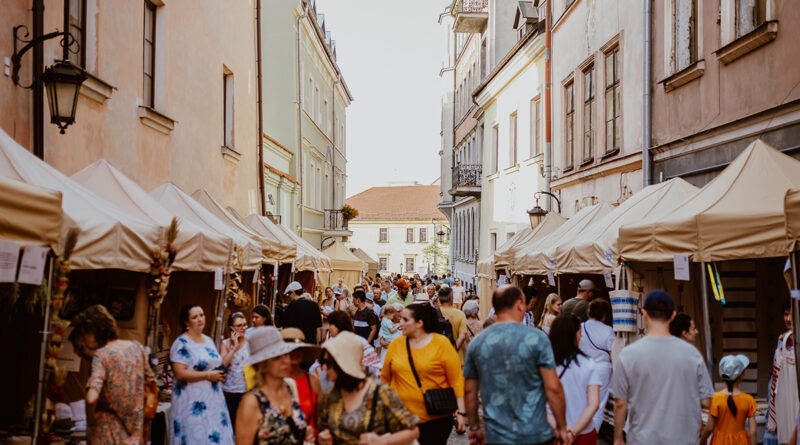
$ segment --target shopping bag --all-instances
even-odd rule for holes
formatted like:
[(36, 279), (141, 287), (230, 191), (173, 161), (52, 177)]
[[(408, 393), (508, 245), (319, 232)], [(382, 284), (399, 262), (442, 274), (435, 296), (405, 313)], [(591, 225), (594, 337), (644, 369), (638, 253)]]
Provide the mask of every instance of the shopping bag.
[(632, 287), (632, 274), (630, 270), (623, 266), (617, 269), (617, 277), (615, 289), (609, 293), (613, 316), (613, 330), (616, 332), (638, 332), (638, 321), (639, 305), (642, 294), (623, 287)]

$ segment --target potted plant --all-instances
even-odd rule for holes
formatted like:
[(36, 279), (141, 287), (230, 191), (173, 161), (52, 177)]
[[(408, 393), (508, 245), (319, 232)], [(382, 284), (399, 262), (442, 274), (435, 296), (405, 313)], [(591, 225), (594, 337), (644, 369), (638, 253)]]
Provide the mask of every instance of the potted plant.
[(358, 211), (350, 205), (345, 204), (341, 209), (341, 213), (343, 218), (343, 227), (347, 228), (349, 220), (356, 218), (358, 215)]

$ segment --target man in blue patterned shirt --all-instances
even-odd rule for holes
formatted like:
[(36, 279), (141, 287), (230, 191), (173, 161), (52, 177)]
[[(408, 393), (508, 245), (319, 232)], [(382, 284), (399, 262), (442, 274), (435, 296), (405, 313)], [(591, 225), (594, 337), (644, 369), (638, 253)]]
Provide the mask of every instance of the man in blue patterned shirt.
[[(465, 401), (469, 424), (469, 440), (471, 445), (496, 444), (538, 444), (565, 443), (568, 439), (565, 416), (565, 398), (562, 386), (556, 373), (552, 349), (548, 337), (541, 331), (522, 324), (523, 318), (527, 309), (522, 291), (512, 286), (502, 286), (494, 292), (492, 301), (498, 321), (477, 335), (469, 344), (463, 371), (465, 379)], [(485, 432), (481, 426), (478, 414), (478, 391), (481, 395), (485, 417)], [(549, 403), (556, 422), (555, 432), (547, 421), (546, 403)]]

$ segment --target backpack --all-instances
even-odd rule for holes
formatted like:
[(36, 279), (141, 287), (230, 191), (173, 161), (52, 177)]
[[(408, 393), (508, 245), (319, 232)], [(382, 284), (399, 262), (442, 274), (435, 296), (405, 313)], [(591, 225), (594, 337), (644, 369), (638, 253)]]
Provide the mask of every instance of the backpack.
[(436, 308), (439, 324), (440, 329), (440, 333), (449, 339), (451, 343), (455, 346), (455, 337), (454, 337), (452, 325), (449, 321), (443, 314), (440, 308)]

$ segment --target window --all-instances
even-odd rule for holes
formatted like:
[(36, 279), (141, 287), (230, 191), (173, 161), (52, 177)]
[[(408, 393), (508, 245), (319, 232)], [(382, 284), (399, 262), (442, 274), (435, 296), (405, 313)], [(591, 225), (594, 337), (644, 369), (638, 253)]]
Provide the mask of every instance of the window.
[(606, 139), (605, 149), (606, 153), (612, 152), (619, 149), (621, 144), (621, 101), (619, 47), (617, 46), (605, 55), (605, 86), (606, 84), (605, 107)]
[(673, 72), (677, 72), (693, 64), (697, 59), (697, 0), (673, 0), (672, 30), (673, 48)]
[(143, 105), (147, 107), (154, 108), (154, 97), (155, 83), (154, 79), (155, 67), (155, 52), (156, 48), (155, 43), (156, 33), (155, 35), (156, 25), (156, 6), (148, 1), (144, 1), (144, 47), (143, 56), (144, 60), (143, 81)]
[(314, 98), (313, 94), (314, 88), (313, 83), (313, 79), (309, 77), (308, 89), (306, 93), (305, 98), (306, 102), (304, 107), (307, 114), (313, 115), (314, 103)]
[(406, 242), (411, 243), (415, 242), (414, 241), (414, 229), (412, 228), (407, 228), (406, 231)]
[(736, 0), (735, 10), (736, 36), (738, 38), (752, 31), (757, 27), (766, 21), (766, 0)]
[(381, 272), (388, 270), (388, 258), (386, 257), (379, 257), (379, 268)]
[(65, 7), (64, 28), (69, 30), (70, 33), (76, 41), (77, 45), (73, 45), (68, 52), (68, 61), (74, 65), (85, 68), (86, 64), (86, 53), (85, 49), (86, 45), (86, 0), (65, 0)]
[(232, 148), (234, 145), (234, 92), (233, 73), (226, 69), (223, 69), (223, 79), (224, 109), (223, 114), (224, 142), (224, 146)]
[(426, 243), (427, 241), (427, 229), (425, 228), (420, 228), (419, 231), (419, 242), (422, 243)]
[(594, 102), (595, 96), (594, 89), (595, 85), (594, 80), (594, 67), (590, 66), (584, 73), (584, 97), (583, 120), (583, 130), (584, 134), (583, 147), (583, 162), (592, 159), (594, 151)]
[(415, 258), (413, 257), (407, 257), (405, 260), (405, 270), (407, 273), (414, 272), (415, 270)]
[(566, 157), (565, 162), (565, 168), (570, 168), (574, 166), (574, 82), (570, 81), (565, 88), (565, 121), (566, 125), (565, 142), (565, 153)]
[(540, 101), (538, 98), (531, 101), (530, 106), (530, 111), (531, 121), (530, 126), (531, 130), (530, 139), (530, 148), (529, 153), (531, 158), (540, 153), (539, 138), (540, 140)]
[(328, 123), (327, 121), (328, 117), (328, 103), (327, 99), (323, 101), (322, 117), (321, 121), (323, 125), (321, 125), (325, 132), (329, 132)]
[(388, 228), (379, 228), (379, 242), (385, 243), (388, 242)]
[(497, 234), (495, 233), (490, 233), (490, 253), (494, 253), (496, 251), (497, 245)]
[(493, 130), (493, 141), (492, 139), (494, 156), (493, 169), (493, 173), (496, 173), (498, 170), (499, 162), (499, 130), (498, 125), (494, 125)]
[(517, 162), (517, 112), (513, 112), (510, 117), (509, 128), (509, 166), (514, 166)]

